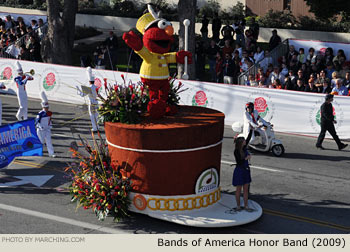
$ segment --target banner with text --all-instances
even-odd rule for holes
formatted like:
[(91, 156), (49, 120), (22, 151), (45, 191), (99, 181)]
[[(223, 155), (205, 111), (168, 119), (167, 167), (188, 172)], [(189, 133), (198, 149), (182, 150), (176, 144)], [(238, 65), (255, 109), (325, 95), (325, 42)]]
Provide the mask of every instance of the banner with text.
[[(273, 123), (276, 131), (314, 136), (317, 136), (320, 130), (320, 107), (324, 101), (324, 95), (315, 93), (293, 91), (224, 84), (181, 80), (184, 86), (187, 90), (181, 93), (181, 98), (180, 103), (186, 105), (204, 106), (222, 111), (225, 115), (225, 124), (229, 125), (236, 121), (243, 121), (243, 117), (244, 107), (247, 102), (254, 102), (260, 114), (264, 119)], [(20, 61), (24, 72), (29, 72), (31, 68), (35, 70), (34, 80), (27, 83), (27, 92), (29, 97), (40, 99), (40, 92), (45, 91), (48, 97), (49, 101), (56, 101), (77, 104), (82, 104), (87, 103), (87, 97), (81, 97), (77, 92), (77, 88), (83, 85), (89, 86), (85, 68), (40, 63), (24, 61)], [(338, 122), (336, 128), (338, 135), (342, 138), (350, 138), (350, 110), (346, 109), (350, 106), (350, 97), (346, 96), (336, 96), (333, 103), (336, 118)], [(116, 82), (120, 83), (124, 83), (123, 77), (126, 84), (139, 82), (141, 77), (137, 74), (98, 69), (93, 69), (93, 73), (95, 77), (95, 85), (99, 88), (99, 92), (104, 96), (104, 77), (111, 84)], [(15, 60), (7, 59), (0, 59), (0, 82), (4, 82), (8, 89), (5, 92), (16, 94), (16, 86), (12, 79), (16, 76), (15, 67)], [(54, 104), (50, 107), (54, 112)]]
[(22, 121), (1, 126), (0, 129), (0, 168), (7, 166), (15, 157), (20, 156), (42, 156), (43, 151), (43, 147), (37, 135), (35, 127), (35, 118)]

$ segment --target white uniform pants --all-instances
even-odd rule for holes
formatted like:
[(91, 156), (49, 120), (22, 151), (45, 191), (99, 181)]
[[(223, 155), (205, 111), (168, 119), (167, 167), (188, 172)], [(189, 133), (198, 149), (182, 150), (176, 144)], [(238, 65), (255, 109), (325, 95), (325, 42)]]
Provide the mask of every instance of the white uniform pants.
[(17, 113), (16, 116), (19, 121), (22, 120), (26, 120), (28, 117), (28, 105), (27, 94), (25, 93), (21, 94), (18, 94), (18, 98), (19, 108)]
[(46, 141), (47, 150), (49, 155), (50, 156), (54, 155), (54, 150), (51, 139), (51, 130), (49, 129), (44, 129), (42, 130), (38, 128), (37, 130), (37, 134), (42, 144), (44, 145)]
[(98, 129), (98, 123), (97, 125), (98, 118), (98, 114), (97, 110), (98, 106), (97, 104), (89, 104), (88, 108), (91, 122), (92, 126), (92, 130), (95, 131), (99, 130)]
[[(260, 128), (256, 128), (255, 130), (254, 128), (251, 138), (251, 139), (249, 143), (250, 144), (256, 145), (257, 144), (265, 144), (266, 140), (265, 138), (265, 134), (264, 130)], [(255, 132), (254, 131), (255, 131), (259, 132), (260, 136), (259, 137), (255, 136)]]

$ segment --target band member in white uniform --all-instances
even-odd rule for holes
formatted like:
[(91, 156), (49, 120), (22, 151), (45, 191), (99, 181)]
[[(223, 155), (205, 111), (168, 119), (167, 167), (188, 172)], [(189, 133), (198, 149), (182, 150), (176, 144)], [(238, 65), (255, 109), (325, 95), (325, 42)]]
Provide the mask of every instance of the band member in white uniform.
[(94, 74), (93, 76), (91, 67), (87, 67), (86, 72), (87, 70), (87, 76), (89, 81), (90, 87), (91, 88), (87, 90), (86, 91), (82, 85), (82, 90), (80, 90), (77, 86), (78, 94), (82, 96), (88, 95), (89, 101), (88, 109), (92, 126), (92, 131), (96, 132), (98, 129), (98, 115), (97, 108), (98, 110), (97, 92), (97, 88), (94, 83), (94, 78), (95, 80)]
[(43, 109), (37, 114), (36, 121), (35, 120), (37, 130), (37, 134), (40, 140), (43, 145), (46, 143), (48, 153), (50, 157), (56, 157), (55, 153), (54, 155), (54, 150), (51, 139), (51, 135), (52, 121), (51, 122), (52, 113), (49, 109), (49, 104), (45, 93), (42, 90), (41, 97), (42, 100), (41, 105)]
[(17, 61), (16, 64), (16, 69), (18, 74), (14, 79), (15, 84), (16, 82), (17, 90), (17, 95), (19, 106), (18, 112), (17, 112), (16, 116), (19, 121), (22, 120), (26, 120), (28, 117), (28, 100), (26, 90), (26, 84), (28, 80), (33, 80), (33, 77), (28, 75), (23, 74), (23, 72), (21, 64)]

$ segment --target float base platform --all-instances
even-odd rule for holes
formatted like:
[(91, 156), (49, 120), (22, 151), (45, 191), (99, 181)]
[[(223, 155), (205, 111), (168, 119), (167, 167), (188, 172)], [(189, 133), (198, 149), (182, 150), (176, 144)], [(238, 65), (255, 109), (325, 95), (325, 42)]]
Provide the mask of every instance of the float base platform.
[[(236, 206), (235, 196), (229, 194), (221, 193), (221, 199), (214, 204), (207, 207), (196, 210), (176, 211), (153, 211), (144, 213), (132, 207), (131, 207), (130, 211), (145, 214), (151, 217), (183, 225), (196, 227), (209, 228), (214, 228), (236, 226), (243, 225), (254, 221), (261, 217), (262, 213), (262, 209), (260, 205), (254, 201), (249, 200), (249, 207), (253, 209), (253, 212), (248, 212), (244, 210), (238, 211), (231, 210)], [(241, 198), (241, 204), (243, 204), (243, 198)]]

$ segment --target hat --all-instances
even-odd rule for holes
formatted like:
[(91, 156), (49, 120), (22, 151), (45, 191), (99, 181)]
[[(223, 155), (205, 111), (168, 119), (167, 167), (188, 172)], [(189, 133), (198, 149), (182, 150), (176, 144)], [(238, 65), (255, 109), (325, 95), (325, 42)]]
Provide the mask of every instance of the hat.
[(148, 4), (148, 10), (149, 12), (140, 17), (137, 22), (136, 25), (137, 30), (141, 33), (144, 34), (145, 31), (154, 23), (160, 20), (159, 15), (160, 14), (155, 13), (155, 12), (150, 4)]
[(16, 69), (17, 73), (23, 73), (22, 67), (19, 61), (16, 61), (15, 66), (16, 64)]
[(87, 73), (87, 77), (90, 82), (93, 82), (94, 80), (95, 79), (93, 73), (92, 75), (92, 71), (91, 67), (87, 67), (86, 71)]
[(47, 97), (44, 91), (42, 91), (40, 95), (41, 95), (41, 101), (42, 99), (41, 105), (44, 109), (45, 108), (49, 107), (49, 105)]
[(328, 101), (328, 100), (333, 99), (334, 95), (332, 94), (328, 94), (325, 96), (325, 100)]

